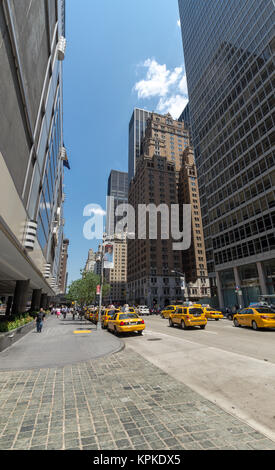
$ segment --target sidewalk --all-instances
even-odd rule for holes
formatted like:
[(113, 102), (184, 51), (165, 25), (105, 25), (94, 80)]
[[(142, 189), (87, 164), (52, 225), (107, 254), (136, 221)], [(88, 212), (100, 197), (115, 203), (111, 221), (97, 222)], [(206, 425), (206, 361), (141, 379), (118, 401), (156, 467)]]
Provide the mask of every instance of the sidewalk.
[[(35, 350), (39, 357), (34, 360), (34, 370), (30, 364), (23, 370), (0, 370), (0, 449), (90, 449), (136, 449), (140, 450), (151, 449), (157, 450), (186, 449), (275, 449), (274, 443), (239, 420), (233, 417), (171, 377), (128, 348), (116, 354), (96, 359), (89, 357), (85, 362), (63, 365), (37, 368), (39, 360), (45, 364), (44, 354), (49, 353), (51, 357), (59, 358), (60, 343), (61, 328), (69, 330), (69, 326), (59, 324), (50, 318), (42, 335), (31, 333), (20, 342), (21, 355), (25, 346), (29, 352)], [(14, 351), (18, 344), (0, 354), (0, 364), (6, 366), (14, 361)], [(85, 346), (81, 353), (86, 353), (89, 348), (93, 349), (92, 335), (97, 333), (94, 331), (89, 334), (89, 347)], [(101, 343), (116, 338), (103, 331)], [(82, 348), (82, 341), (75, 340), (75, 346)], [(39, 344), (43, 345), (43, 352), (39, 350)], [(47, 336), (50, 345), (47, 351)], [(90, 324), (82, 325), (91, 328)], [(47, 327), (51, 333), (47, 335)]]
[(37, 334), (36, 328), (11, 347), (0, 353), (0, 370), (11, 370), (41, 368), (47, 368), (59, 366), (63, 366), (97, 358), (109, 354), (120, 351), (124, 347), (124, 343), (120, 339), (109, 334), (105, 331), (98, 332), (95, 325), (85, 320), (72, 320), (70, 315), (65, 319), (58, 319), (54, 316), (47, 317), (41, 334)]

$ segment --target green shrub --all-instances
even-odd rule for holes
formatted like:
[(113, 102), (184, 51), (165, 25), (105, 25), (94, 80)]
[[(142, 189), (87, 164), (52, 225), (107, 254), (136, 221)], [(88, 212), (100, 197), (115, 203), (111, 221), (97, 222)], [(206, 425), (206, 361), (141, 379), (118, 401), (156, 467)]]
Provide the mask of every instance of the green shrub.
[(33, 318), (27, 314), (22, 314), (24, 315), (14, 316), (9, 318), (8, 321), (6, 318), (5, 320), (0, 322), (0, 332), (8, 332), (20, 327), (28, 323), (33, 321)]

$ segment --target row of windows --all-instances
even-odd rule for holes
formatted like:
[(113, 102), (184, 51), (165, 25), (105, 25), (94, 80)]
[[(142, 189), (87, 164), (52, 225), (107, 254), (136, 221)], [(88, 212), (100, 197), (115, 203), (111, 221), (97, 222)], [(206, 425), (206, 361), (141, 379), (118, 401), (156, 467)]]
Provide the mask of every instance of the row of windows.
[[(275, 185), (275, 171), (274, 171), (268, 175), (256, 178), (256, 172), (251, 170), (259, 171), (259, 167), (257, 163), (255, 166), (236, 178), (233, 182), (217, 192), (208, 199), (208, 206), (213, 207), (218, 204), (220, 206), (213, 211), (212, 219), (221, 215), (223, 208), (227, 207), (230, 210), (242, 203), (246, 202)], [(273, 167), (274, 158), (271, 154), (266, 160), (267, 164)], [(242, 187), (246, 186), (248, 182), (254, 180), (254, 183), (247, 187), (242, 192)], [(235, 193), (237, 193), (231, 198), (223, 205), (225, 199)], [(222, 202), (222, 204), (218, 203)]]
[[(256, 96), (254, 96), (249, 102), (249, 88), (240, 99), (242, 108), (238, 115), (237, 101), (235, 104), (229, 111), (222, 116), (215, 127), (210, 131), (204, 142), (204, 146), (208, 145), (210, 141), (215, 141), (212, 147), (209, 146), (205, 154), (206, 159), (209, 155), (211, 150), (215, 149), (231, 135), (231, 139), (227, 141), (229, 148), (247, 133), (251, 129), (255, 126), (255, 124), (268, 114), (269, 110), (272, 111), (274, 108), (274, 98), (272, 94), (272, 82), (267, 81)], [(224, 155), (224, 148), (218, 149), (220, 156)], [(250, 87), (251, 97), (255, 90)], [(271, 128), (267, 122), (267, 129)], [(213, 159), (209, 165), (213, 164)], [(265, 94), (267, 98), (265, 101)], [(249, 119), (245, 119), (249, 116)], [(235, 130), (239, 127), (239, 130)]]
[[(236, 211), (232, 214), (227, 214), (227, 216), (219, 220), (210, 226), (209, 233), (213, 235), (225, 230), (230, 227), (238, 224), (250, 218), (254, 218), (255, 216), (268, 210), (275, 207), (275, 195), (273, 191), (271, 191), (263, 196), (252, 203)], [(220, 206), (222, 211), (222, 215), (230, 210), (228, 202)], [(217, 220), (218, 216), (218, 212), (214, 210), (210, 217), (210, 221)], [(239, 204), (239, 193), (236, 197), (236, 203)], [(217, 216), (213, 216), (214, 213)], [(205, 229), (208, 230), (208, 227)]]
[[(236, 191), (234, 196), (223, 202), (217, 207), (210, 211), (209, 210), (209, 222), (207, 217), (203, 217), (205, 222), (207, 218), (207, 223), (215, 220), (225, 214), (239, 207), (239, 206), (260, 195), (265, 191), (275, 186), (275, 172), (258, 179), (255, 183), (249, 186), (244, 190)], [(265, 210), (274, 206), (274, 194), (269, 192), (266, 195), (266, 203), (264, 198), (260, 200), (262, 200), (262, 209)], [(255, 209), (254, 213), (258, 213), (260, 209), (258, 209), (258, 201), (254, 201)], [(237, 220), (240, 220), (240, 216), (239, 218), (237, 214)]]
[[(257, 77), (255, 77), (256, 70), (253, 70), (253, 68), (244, 70), (245, 75), (236, 86), (231, 85), (231, 90), (223, 102), (212, 117), (205, 125), (203, 129), (201, 129), (199, 137), (204, 144), (207, 145), (212, 141), (212, 149), (219, 143), (212, 140), (217, 139), (217, 133), (223, 129), (228, 121), (226, 117), (231, 119), (238, 115), (239, 119), (242, 113), (237, 114), (244, 104), (247, 106), (248, 115), (256, 107), (269, 95), (273, 88), (271, 82), (267, 81), (268, 77), (271, 77), (274, 70), (275, 69), (271, 61)], [(262, 87), (257, 96), (253, 96), (260, 86)], [(247, 117), (244, 114), (242, 121)], [(252, 78), (254, 80), (251, 84)], [(248, 99), (252, 97), (250, 101)]]
[[(232, 149), (232, 151), (226, 155), (225, 159), (223, 159), (216, 165), (214, 165), (215, 171), (211, 170), (205, 177), (200, 178), (200, 184), (206, 184), (210, 183), (214, 190), (220, 189), (221, 186), (240, 173), (243, 169), (248, 167), (250, 163), (254, 162), (267, 150), (275, 143), (275, 133), (273, 132), (269, 137), (268, 141), (264, 140), (264, 144), (261, 142), (253, 147), (246, 153), (240, 157), (237, 156), (242, 154), (241, 148)], [(262, 158), (260, 162), (255, 174), (257, 176), (268, 168), (272, 166), (273, 160), (269, 161), (269, 154), (264, 158)], [(215, 180), (214, 178), (214, 174), (215, 176), (225, 169), (227, 170)], [(232, 162), (233, 164), (229, 166)]]
[[(228, 44), (223, 43), (225, 50), (221, 48), (220, 55), (223, 58), (224, 64), (218, 63), (216, 69), (215, 65), (216, 59), (214, 59), (213, 67), (217, 70), (233, 70), (237, 63), (243, 67), (242, 74), (248, 67), (248, 63), (255, 60), (255, 55), (248, 52), (253, 50), (252, 46), (241, 48), (241, 44), (239, 42), (239, 47), (234, 49)], [(227, 95), (229, 91), (233, 89), (236, 82), (241, 77), (241, 72), (238, 72), (234, 77), (232, 81), (228, 82), (228, 91), (224, 86), (224, 80), (221, 87), (218, 86), (218, 79), (221, 84), (220, 74), (213, 75), (212, 79), (209, 83), (208, 93), (211, 93), (211, 98), (216, 97), (213, 100), (213, 105), (217, 108), (217, 101), (220, 101), (223, 97)], [(272, 27), (272, 17), (266, 21), (265, 29), (261, 34), (259, 30), (257, 35), (258, 41), (253, 40), (253, 33), (251, 30), (251, 43), (256, 47), (264, 49), (266, 46), (267, 41), (264, 36), (266, 32)], [(201, 93), (199, 89), (200, 84), (198, 82), (198, 97), (194, 96), (194, 106), (198, 113), (202, 118), (201, 123), (202, 125), (204, 119), (206, 119), (208, 115), (202, 115), (200, 107), (202, 106)], [(271, 55), (267, 53), (265, 55), (257, 56), (255, 68), (253, 70), (254, 75), (260, 67), (261, 67), (266, 60), (266, 56), (268, 57)], [(226, 57), (226, 53), (227, 51), (229, 56), (233, 56), (232, 52), (234, 52), (234, 58)], [(260, 17), (264, 9), (262, 8), (259, 12), (258, 19)], [(263, 26), (263, 20), (259, 29)], [(234, 43), (236, 43), (236, 38), (234, 38)], [(194, 89), (194, 95), (196, 95), (196, 91)], [(198, 127), (200, 124), (198, 121)], [(208, 102), (211, 103), (210, 99)], [(209, 112), (209, 107), (207, 111)]]
[(61, 145), (61, 127), (60, 104), (60, 99), (58, 99), (53, 122), (51, 140), (46, 159), (47, 160), (45, 173), (43, 182), (43, 186), (40, 194), (40, 198), (38, 210), (38, 226), (37, 237), (42, 249), (45, 250), (49, 235), (50, 229), (50, 224), (52, 219), (53, 201), (55, 185), (57, 174), (60, 147)]
[[(219, 0), (212, 1), (211, 4), (190, 2), (186, 7), (187, 0), (184, 0), (184, 10), (181, 9), (181, 1), (180, 6), (181, 18), (183, 26), (183, 35), (187, 29), (187, 48), (192, 52), (192, 46), (195, 42), (196, 37), (200, 32), (204, 38), (207, 37), (207, 41), (204, 42), (198, 62), (192, 63), (194, 69), (193, 73), (200, 71), (202, 67), (209, 63), (209, 58), (208, 54), (212, 54), (208, 44), (215, 44), (217, 40), (222, 44), (224, 48), (225, 62), (227, 63), (232, 54), (227, 57), (226, 54), (230, 54), (232, 48), (229, 43), (225, 44), (222, 40), (230, 34), (234, 39), (234, 43), (242, 47), (242, 51), (248, 49), (249, 44), (255, 36), (255, 29), (250, 36), (249, 32), (253, 25), (257, 26), (258, 30), (262, 25), (264, 20), (260, 17), (263, 11), (267, 16), (270, 12), (270, 3), (269, 9), (265, 11), (265, 6), (268, 6), (266, 0), (250, 2), (249, 4), (243, 4), (236, 0), (220, 3)], [(196, 28), (191, 28), (192, 20), (196, 23)], [(234, 49), (238, 58), (240, 55), (240, 51)], [(188, 22), (184, 22), (184, 18), (188, 18)], [(252, 51), (251, 44), (248, 50)], [(188, 13), (185, 9), (188, 8)]]
[(213, 248), (217, 249), (229, 244), (232, 244), (250, 237), (256, 235), (260, 234), (273, 228), (275, 229), (275, 212), (265, 215), (259, 217), (254, 220), (243, 225), (217, 237), (213, 238)]
[[(259, 238), (255, 240), (248, 241), (226, 249), (218, 253), (215, 253), (215, 264), (221, 264), (235, 260), (241, 259), (246, 257), (255, 255), (263, 252), (267, 252), (275, 249), (275, 239), (274, 232), (265, 236)], [(210, 273), (211, 268), (213, 271), (213, 266), (210, 262), (208, 267)]]
[[(261, 123), (259, 127), (260, 133), (259, 133), (257, 128), (245, 139), (237, 146), (236, 150), (233, 150), (232, 154), (225, 157), (224, 154), (231, 149), (237, 138), (232, 137), (225, 142), (221, 148), (217, 150), (213, 147), (211, 151), (215, 150), (215, 154), (208, 161), (204, 162), (205, 168), (209, 169), (212, 168), (215, 162), (221, 167), (228, 167), (228, 160), (229, 158), (229, 163), (233, 161), (236, 154), (240, 154), (246, 150), (250, 146), (261, 136), (265, 135), (268, 129), (270, 129), (273, 125), (271, 116), (266, 119), (265, 123)], [(259, 120), (269, 112), (274, 106), (274, 98), (272, 96), (258, 108), (254, 117), (254, 114), (240, 128), (239, 132), (240, 137), (255, 124), (255, 117)], [(247, 116), (246, 109), (250, 114), (253, 110), (253, 106), (257, 106), (261, 101), (258, 97), (254, 97), (252, 104), (247, 104), (247, 108), (242, 111), (242, 115), (240, 114), (236, 120), (230, 120), (230, 116), (228, 112), (227, 122), (229, 122), (228, 129), (232, 133), (234, 130), (231, 124), (240, 125)], [(203, 153), (205, 158), (209, 155), (209, 149), (205, 149)], [(268, 148), (268, 143), (264, 141), (265, 149)], [(274, 143), (274, 135), (271, 139), (272, 143)], [(198, 166), (200, 163), (200, 158), (198, 158)], [(224, 157), (224, 161), (221, 163), (222, 157)], [(232, 110), (233, 116), (234, 114), (234, 110)]]
[[(211, 150), (209, 149), (213, 154), (209, 160), (203, 162), (204, 173), (209, 170), (206, 180), (206, 182), (211, 180), (232, 163), (235, 164), (236, 160), (239, 159), (239, 156), (246, 152), (245, 165), (246, 166), (249, 161), (257, 155), (260, 155), (274, 145), (275, 141), (275, 136), (273, 131), (275, 123), (275, 114), (267, 117), (265, 121), (259, 124), (259, 120), (263, 117), (259, 115), (259, 119), (255, 119), (257, 113), (265, 113), (265, 115), (274, 110), (275, 100), (273, 96), (258, 108), (257, 112), (252, 115), (247, 122), (240, 126), (239, 130), (219, 147)], [(241, 140), (241, 139), (247, 131), (247, 127), (251, 124), (251, 127), (255, 125), (257, 121), (258, 127), (255, 128)], [(208, 151), (203, 153), (205, 157)], [(263, 140), (257, 144), (259, 139)]]

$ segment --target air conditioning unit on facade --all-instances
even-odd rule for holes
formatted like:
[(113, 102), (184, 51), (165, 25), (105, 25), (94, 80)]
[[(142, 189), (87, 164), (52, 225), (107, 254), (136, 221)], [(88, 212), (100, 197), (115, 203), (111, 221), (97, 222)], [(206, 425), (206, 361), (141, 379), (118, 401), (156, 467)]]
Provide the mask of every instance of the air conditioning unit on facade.
[(56, 224), (53, 228), (52, 232), (55, 243), (59, 242), (58, 241), (58, 227)]
[(47, 263), (49, 264), (45, 264), (43, 274), (46, 279), (49, 279), (50, 278), (51, 270), (51, 264)]
[(25, 228), (24, 238), (23, 245), (26, 249), (33, 250), (37, 233), (37, 222), (30, 220), (32, 221), (27, 221)]
[(60, 37), (57, 46), (58, 59), (59, 61), (63, 61), (65, 57), (66, 44), (66, 40), (65, 37), (61, 36)]
[(67, 159), (67, 154), (66, 149), (65, 147), (61, 147), (60, 152), (60, 159), (64, 161)]

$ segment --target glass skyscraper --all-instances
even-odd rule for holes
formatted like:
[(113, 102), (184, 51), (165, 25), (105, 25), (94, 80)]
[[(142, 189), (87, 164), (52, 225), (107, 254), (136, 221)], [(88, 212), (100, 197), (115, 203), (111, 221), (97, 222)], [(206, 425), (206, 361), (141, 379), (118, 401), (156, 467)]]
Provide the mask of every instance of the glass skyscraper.
[(109, 235), (113, 234), (116, 227), (117, 222), (123, 218), (123, 216), (115, 216), (116, 208), (121, 204), (128, 202), (128, 173), (115, 170), (112, 170), (109, 175), (108, 182), (107, 196), (114, 199), (108, 199), (107, 204), (106, 230)]
[(274, 149), (275, 137), (274, 90), (275, 8), (273, 0), (179, 0), (179, 6), (189, 98), (190, 116), (199, 182), (209, 275), (212, 279), (213, 293), (218, 293), (220, 306), (246, 305), (251, 301), (257, 300), (259, 294), (275, 293), (275, 162)]
[(151, 112), (141, 109), (135, 108), (132, 115), (129, 125), (129, 142), (128, 165), (128, 178), (129, 184), (135, 174), (136, 170), (136, 166), (137, 160), (140, 156), (141, 144), (142, 140), (145, 135), (146, 126), (147, 120), (151, 116)]
[(32, 307), (39, 307), (41, 295), (45, 299), (57, 294), (59, 290), (59, 279), (63, 237), (63, 204), (64, 200), (63, 187), (64, 174), (63, 163), (66, 158), (66, 152), (63, 142), (63, 80), (62, 63), (65, 51), (65, 0), (49, 0), (32, 2), (21, 0), (0, 3), (0, 69), (1, 73), (0, 90), (0, 285), (0, 296), (9, 297), (9, 306), (13, 302), (12, 311), (19, 312), (24, 309), (27, 301), (32, 298)]

